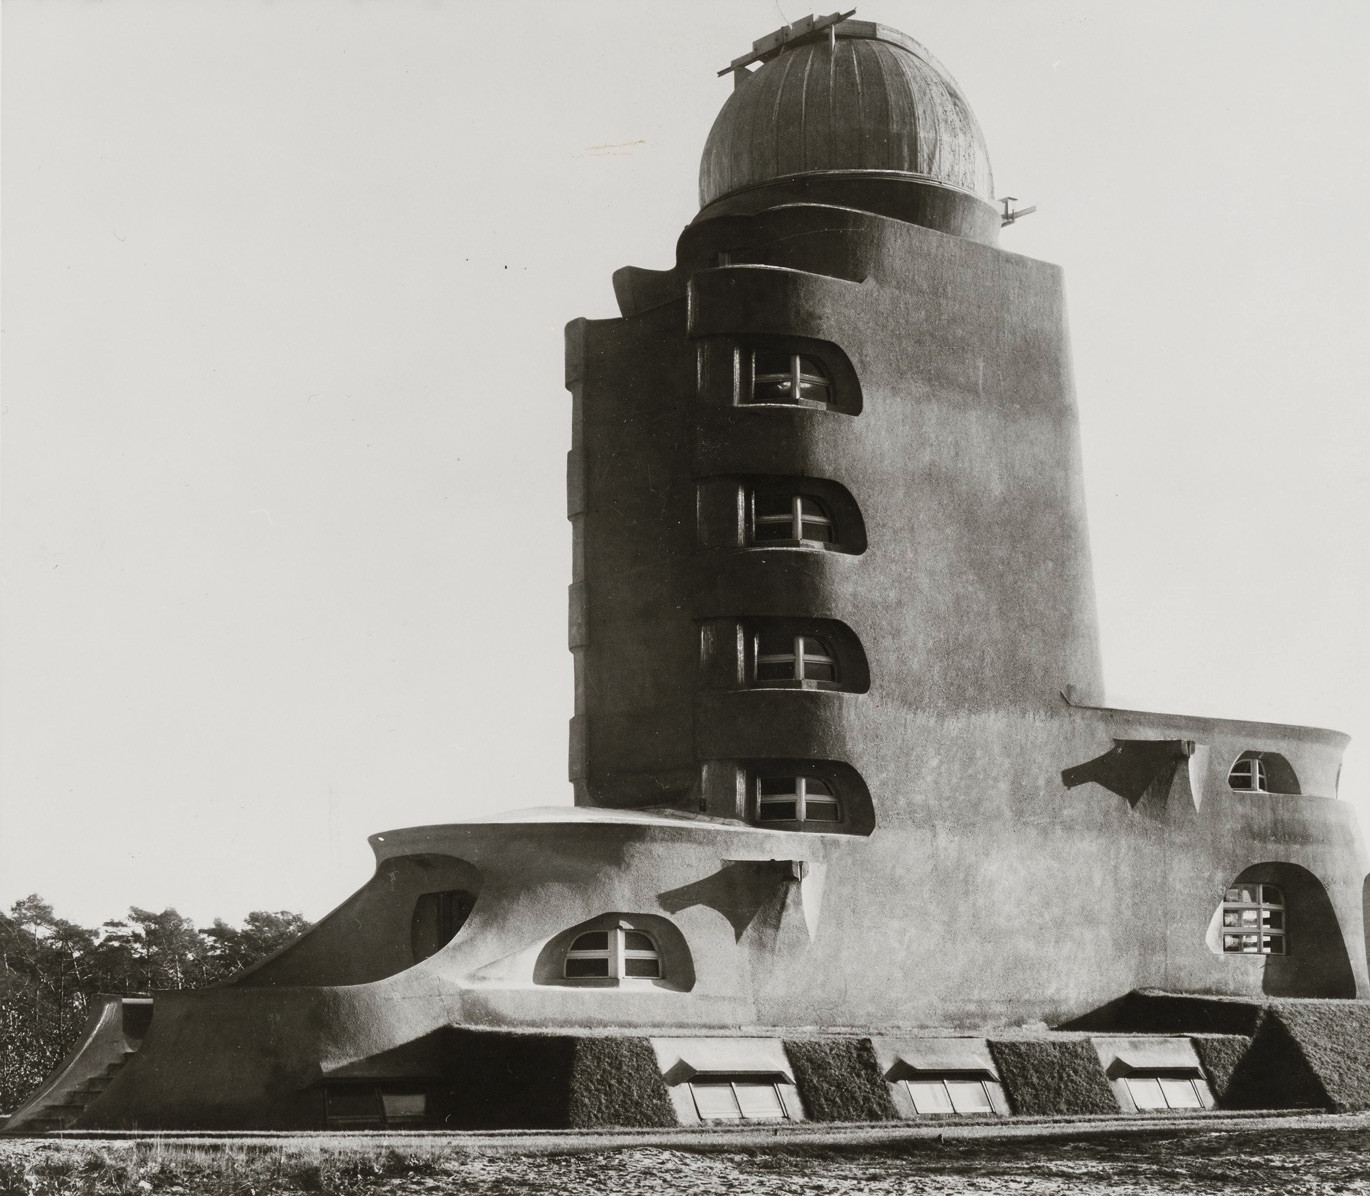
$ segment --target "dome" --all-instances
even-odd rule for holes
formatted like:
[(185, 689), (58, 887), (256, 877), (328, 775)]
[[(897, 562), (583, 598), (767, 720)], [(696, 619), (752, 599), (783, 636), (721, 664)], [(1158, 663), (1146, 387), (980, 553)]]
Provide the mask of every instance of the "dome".
[[(742, 71), (746, 58), (735, 61), (736, 87), (717, 117), (707, 139), (700, 170), (701, 207), (747, 187), (807, 175), (859, 175), (893, 177), (954, 189), (993, 202), (993, 182), (987, 150), (978, 122), (954, 80), (923, 46), (898, 31), (869, 22), (846, 20), (834, 26), (785, 42), (748, 75)], [(773, 40), (757, 42), (757, 50)]]

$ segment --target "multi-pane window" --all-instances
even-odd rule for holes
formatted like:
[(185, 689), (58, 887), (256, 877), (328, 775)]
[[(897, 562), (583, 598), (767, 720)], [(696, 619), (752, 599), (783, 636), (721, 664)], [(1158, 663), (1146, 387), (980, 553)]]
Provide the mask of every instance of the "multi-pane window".
[(772, 544), (781, 543), (796, 544), (804, 542), (832, 543), (835, 539), (832, 519), (818, 499), (797, 494), (781, 493), (757, 494), (753, 496), (752, 540), (756, 543)]
[(996, 1110), (986, 1081), (978, 1078), (926, 1076), (901, 1081), (918, 1115), (957, 1115), (996, 1114)]
[(1211, 1109), (1215, 1102), (1206, 1080), (1196, 1076), (1130, 1075), (1123, 1079), (1138, 1111)]
[(1224, 953), (1283, 955), (1287, 953), (1286, 936), (1286, 912), (1283, 894), (1278, 887), (1267, 884), (1242, 884), (1226, 890), (1222, 910), (1222, 948)]
[(821, 364), (815, 358), (796, 353), (756, 350), (752, 355), (751, 403), (778, 403), (825, 409), (830, 403), (831, 383)]
[(1257, 753), (1244, 753), (1234, 764), (1229, 773), (1228, 782), (1231, 789), (1265, 793), (1270, 792), (1268, 768), (1264, 760)]
[(614, 927), (606, 930), (592, 931), (580, 935), (573, 941), (565, 959), (564, 974), (567, 979), (605, 978), (612, 979), (658, 979), (661, 975), (660, 955), (652, 937), (645, 932), (623, 927)]
[(699, 1117), (703, 1121), (782, 1120), (793, 1119), (779, 1085), (772, 1080), (757, 1078), (708, 1078), (700, 1077), (691, 1081), (689, 1085)]
[(835, 684), (839, 681), (838, 663), (829, 646), (823, 639), (816, 636), (786, 632), (760, 632), (755, 635), (753, 681), (761, 685), (779, 682), (813, 682)]
[(761, 822), (814, 822), (837, 823), (842, 821), (841, 805), (827, 782), (813, 776), (763, 776), (756, 777), (756, 821)]

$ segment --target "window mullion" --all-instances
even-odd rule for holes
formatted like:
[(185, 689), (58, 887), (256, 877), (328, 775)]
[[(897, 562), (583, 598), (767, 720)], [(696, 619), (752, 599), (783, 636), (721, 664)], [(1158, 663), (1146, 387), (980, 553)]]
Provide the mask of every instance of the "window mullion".
[(790, 355), (792, 393), (795, 403), (802, 403), (801, 380), (801, 360), (799, 354), (795, 353)]
[(793, 539), (802, 541), (803, 520), (802, 497), (796, 494), (792, 498), (791, 502), (792, 514), (792, 525)]

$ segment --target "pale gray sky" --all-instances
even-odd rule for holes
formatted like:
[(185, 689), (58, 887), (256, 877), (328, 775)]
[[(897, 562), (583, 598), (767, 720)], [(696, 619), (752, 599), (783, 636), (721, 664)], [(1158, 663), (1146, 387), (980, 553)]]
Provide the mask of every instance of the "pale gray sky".
[[(7, 0), (4, 6), (3, 755), (0, 759), (0, 906), (36, 889), (78, 921), (114, 916), (131, 903), (209, 916), (288, 906), (317, 918), (370, 875), (369, 831), (571, 800), (564, 772), (572, 672), (564, 636), (570, 543), (563, 496), (570, 407), (562, 385), (562, 325), (572, 317), (614, 315), (610, 276), (618, 265), (669, 266), (678, 230), (695, 214), (698, 152), (730, 85), (713, 72), (783, 21), (774, 1), (502, 3)], [(1115, 705), (1331, 725), (1354, 735), (1342, 792), (1366, 809), (1370, 788), (1370, 464), (1370, 243), (1367, 111), (1370, 5), (1237, 0), (1109, 6), (1082, 0), (886, 0), (857, 11), (922, 39), (960, 81), (985, 128), (999, 189), (1042, 209), (1004, 235), (1005, 248), (1062, 263), (1067, 273), (1109, 697)]]

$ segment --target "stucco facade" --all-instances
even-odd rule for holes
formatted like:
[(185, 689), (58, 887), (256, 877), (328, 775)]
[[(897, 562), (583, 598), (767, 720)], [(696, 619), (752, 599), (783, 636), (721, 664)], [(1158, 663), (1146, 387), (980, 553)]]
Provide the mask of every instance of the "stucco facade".
[[(1310, 728), (1108, 709), (1104, 704), (1063, 282), (1059, 268), (1002, 250), (984, 139), (955, 83), (915, 41), (879, 26), (847, 19), (789, 26), (735, 65), (736, 87), (705, 149), (699, 217), (680, 236), (674, 270), (618, 272), (619, 317), (568, 325), (566, 382), (572, 398), (567, 506), (575, 538), (569, 637), (577, 668), (569, 763), (577, 806), (374, 835), (376, 878), (285, 951), (215, 990), (156, 994), (150, 1024), (107, 1006), (89, 1044), (9, 1128), (59, 1123), (163, 1127), (520, 1121), (457, 1094), (477, 1058), (500, 1058), (509, 1110), (536, 1104), (538, 1051), (557, 1053), (573, 1107), (578, 1075), (641, 1074), (670, 1090), (652, 1116), (697, 1119), (749, 1075), (790, 1118), (824, 1106), (823, 1067), (868, 1069), (866, 1116), (918, 1116), (938, 1084), (981, 1085), (989, 1114), (1027, 1109), (1017, 1054), (995, 1038), (1084, 1023), (1137, 988), (1247, 1000), (1367, 997), (1365, 860), (1351, 811), (1335, 792), (1344, 735)], [(1101, 1068), (1091, 1099), (1143, 1103), (1141, 1047), (1047, 1035), (1041, 1050)], [(1155, 1074), (1203, 1076), (1183, 1033)], [(583, 1045), (615, 1040), (617, 1065)], [(813, 1042), (868, 1044), (827, 1055)]]

